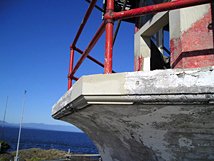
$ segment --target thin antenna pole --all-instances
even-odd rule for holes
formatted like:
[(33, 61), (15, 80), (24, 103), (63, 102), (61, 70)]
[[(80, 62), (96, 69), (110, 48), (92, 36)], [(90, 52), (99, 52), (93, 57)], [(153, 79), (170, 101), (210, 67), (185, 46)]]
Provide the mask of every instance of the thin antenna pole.
[(4, 138), (4, 127), (6, 116), (7, 109), (8, 103), (8, 97), (7, 95), (5, 109), (3, 118), (2, 129), (2, 136), (1, 137), (3, 141)]
[(23, 118), (25, 103), (26, 99), (26, 95), (27, 91), (25, 89), (23, 97), (22, 110), (20, 121), (19, 132), (17, 146), (16, 155), (14, 159), (14, 161), (18, 161), (19, 159), (18, 158), (19, 146), (21, 134), (21, 130)]

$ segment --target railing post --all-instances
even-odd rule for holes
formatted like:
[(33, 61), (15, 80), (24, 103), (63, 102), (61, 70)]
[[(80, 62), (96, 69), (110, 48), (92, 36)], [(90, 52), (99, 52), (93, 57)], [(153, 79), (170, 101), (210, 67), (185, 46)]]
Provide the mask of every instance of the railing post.
[[(106, 19), (106, 35), (105, 52), (105, 57), (104, 72), (105, 74), (109, 74), (112, 73), (112, 59), (113, 43), (113, 32), (114, 22), (113, 18), (109, 17), (111, 18)], [(107, 6), (106, 11), (110, 16), (111, 14), (114, 10), (114, 0), (107, 0)]]
[(89, 17), (90, 17), (92, 11), (94, 7), (95, 5), (96, 7), (96, 4), (97, 0), (92, 0), (90, 3), (90, 5), (87, 11), (86, 12), (86, 13), (82, 21), (81, 22), (80, 26), (76, 35), (74, 39), (72, 44), (71, 45), (72, 48), (75, 47), (76, 44), (79, 38), (79, 37), (81, 34), (83, 30), (83, 29), (87, 22)]
[(74, 56), (74, 50), (72, 47), (70, 50), (70, 60), (69, 67), (68, 80), (68, 91), (72, 86), (72, 82), (73, 78), (72, 78), (71, 74), (73, 70)]

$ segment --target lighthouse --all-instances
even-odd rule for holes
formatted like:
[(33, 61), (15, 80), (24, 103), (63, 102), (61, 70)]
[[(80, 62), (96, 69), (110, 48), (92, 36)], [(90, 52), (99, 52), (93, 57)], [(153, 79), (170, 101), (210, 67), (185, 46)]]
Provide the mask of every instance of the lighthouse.
[[(52, 109), (52, 117), (61, 120), (68, 122), (78, 127), (82, 130), (90, 137), (97, 147), (101, 156), (104, 161), (181, 161), (204, 160), (209, 161), (214, 160), (214, 51), (213, 2), (210, 0), (174, 0), (170, 1), (158, 0), (141, 0), (137, 1), (127, 0), (108, 0), (104, 1), (103, 18), (103, 22), (84, 52), (75, 46), (81, 32), (89, 17), (92, 10), (96, 4), (96, 0), (92, 0), (75, 38), (70, 47), (70, 61), (68, 79), (68, 90), (56, 103)], [(114, 40), (116, 21), (126, 21), (135, 25), (134, 46), (134, 72), (116, 73), (112, 70), (113, 39)], [(104, 74), (89, 75), (76, 78), (75, 73), (85, 58), (93, 59), (94, 62), (104, 67)], [(88, 54), (104, 31), (106, 33), (105, 50), (105, 60), (103, 64), (95, 59), (90, 57)], [(75, 52), (80, 52), (82, 56), (74, 67), (73, 58)], [(169, 49), (164, 45), (167, 38), (169, 43)], [(72, 84), (72, 80), (76, 80), (76, 82)]]

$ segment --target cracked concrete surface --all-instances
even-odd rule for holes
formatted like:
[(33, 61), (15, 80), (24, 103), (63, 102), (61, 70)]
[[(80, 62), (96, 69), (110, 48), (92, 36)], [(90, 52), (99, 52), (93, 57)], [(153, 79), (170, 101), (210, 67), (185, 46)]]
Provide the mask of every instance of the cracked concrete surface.
[[(124, 73), (108, 75), (98, 75), (83, 77), (54, 105), (52, 113), (53, 117), (73, 124), (83, 130), (95, 143), (104, 161), (180, 161), (205, 160), (209, 161), (214, 160), (214, 66), (209, 68), (186, 70), (160, 70), (148, 72), (140, 72)], [(111, 83), (107, 83), (109, 79)]]

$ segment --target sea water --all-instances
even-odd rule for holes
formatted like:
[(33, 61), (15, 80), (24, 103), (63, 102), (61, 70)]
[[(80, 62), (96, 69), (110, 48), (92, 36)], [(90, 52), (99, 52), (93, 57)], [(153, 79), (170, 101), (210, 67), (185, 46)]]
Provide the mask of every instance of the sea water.
[[(20, 144), (20, 149), (38, 148), (45, 149), (56, 149), (60, 150), (67, 151), (70, 149), (71, 152), (76, 153), (89, 153), (93, 154), (98, 153), (98, 152), (95, 146), (91, 140), (89, 139), (87, 135), (83, 133), (71, 132), (57, 131), (53, 131), (34, 129), (27, 129), (23, 128), (22, 130)], [(18, 134), (18, 128), (10, 127), (4, 127), (4, 134), (0, 140), (4, 140), (9, 143), (9, 144), (12, 147), (8, 150), (10, 151), (14, 151), (16, 150)]]

